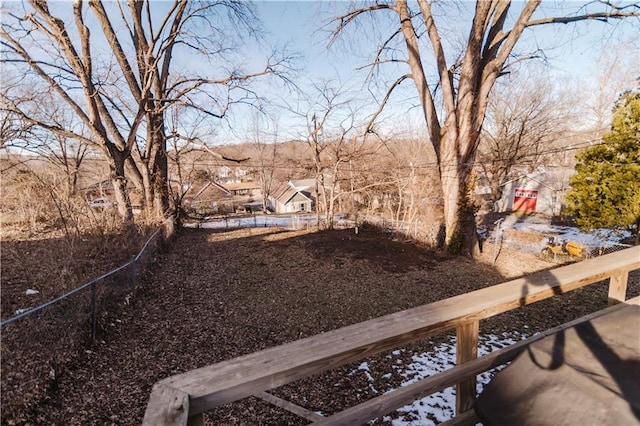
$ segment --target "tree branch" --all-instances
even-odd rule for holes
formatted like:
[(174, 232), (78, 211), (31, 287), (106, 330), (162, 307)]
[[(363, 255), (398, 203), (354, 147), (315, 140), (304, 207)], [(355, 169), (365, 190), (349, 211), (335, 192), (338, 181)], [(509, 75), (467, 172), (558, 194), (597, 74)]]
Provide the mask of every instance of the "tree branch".
[(90, 5), (97, 19), (101, 26), (107, 40), (122, 71), (124, 77), (128, 84), (129, 88), (137, 101), (139, 102), (142, 96), (140, 86), (136, 78), (132, 68), (125, 54), (122, 46), (116, 34), (105, 10), (102, 2), (91, 1)]
[(431, 141), (438, 156), (441, 136), (441, 129), (436, 110), (434, 99), (429, 89), (421, 58), (421, 56), (415, 29), (412, 23), (406, 0), (398, 0), (396, 10), (400, 19), (402, 32), (404, 36), (409, 58), (409, 63), (413, 79), (417, 87), (420, 101), (422, 106)]
[[(425, 0), (418, 0), (429, 39), (436, 58), (436, 62), (440, 80), (447, 116), (454, 114), (455, 108), (455, 96), (452, 79), (448, 69), (444, 52), (438, 30), (435, 24), (431, 10), (431, 5)], [(479, 2), (484, 4), (485, 2)]]
[(556, 23), (567, 24), (569, 23), (587, 20), (595, 20), (603, 22), (608, 22), (609, 19), (621, 19), (631, 17), (640, 17), (640, 10), (638, 11), (625, 12), (617, 9), (615, 11), (611, 12), (592, 13), (567, 17), (550, 17), (533, 20), (528, 21), (525, 25), (527, 27)]
[(177, 133), (173, 133), (171, 136), (200, 146), (202, 150), (203, 150), (217, 158), (220, 159), (237, 163), (239, 164), (247, 161), (251, 159), (250, 157), (243, 158), (241, 159), (237, 159), (225, 156), (219, 153), (214, 151), (210, 148), (209, 148), (205, 142), (196, 137), (190, 137)]
[(383, 100), (374, 114), (367, 124), (364, 133), (370, 133), (372, 130), (375, 121), (381, 113), (385, 107), (394, 89), (399, 86), (402, 82), (408, 78), (412, 78), (411, 77), (410, 73), (399, 78), (391, 85), (387, 91)]
[(328, 44), (330, 46), (333, 44), (339, 35), (346, 27), (348, 25), (356, 20), (360, 15), (372, 12), (379, 10), (391, 10), (394, 8), (388, 4), (376, 4), (374, 5), (357, 9), (349, 12), (345, 14), (332, 19), (332, 22), (338, 22), (337, 28), (332, 31), (330, 40)]

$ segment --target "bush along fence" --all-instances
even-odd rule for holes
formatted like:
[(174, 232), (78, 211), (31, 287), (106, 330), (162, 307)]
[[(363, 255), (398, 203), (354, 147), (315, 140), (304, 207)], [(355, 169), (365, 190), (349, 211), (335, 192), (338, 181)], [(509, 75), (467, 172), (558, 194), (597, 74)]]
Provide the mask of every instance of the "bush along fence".
[(29, 309), (1, 322), (2, 342), (1, 349), (2, 363), (1, 396), (3, 424), (8, 417), (19, 423), (37, 421), (38, 406), (42, 398), (52, 396), (57, 385), (56, 378), (83, 353), (90, 353), (89, 347), (96, 341), (100, 331), (113, 324), (109, 318), (117, 306), (127, 302), (138, 281), (152, 264), (155, 256), (175, 233), (175, 222), (172, 216), (150, 236), (138, 253), (132, 260), (75, 288), (42, 305)]

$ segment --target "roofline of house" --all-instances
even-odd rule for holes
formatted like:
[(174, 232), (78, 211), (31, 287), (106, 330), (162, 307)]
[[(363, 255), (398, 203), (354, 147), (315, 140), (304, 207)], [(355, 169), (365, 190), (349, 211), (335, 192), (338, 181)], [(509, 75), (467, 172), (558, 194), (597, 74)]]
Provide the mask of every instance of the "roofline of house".
[(231, 193), (229, 190), (220, 184), (214, 181), (208, 181), (194, 196), (194, 198), (198, 198), (206, 189), (213, 185), (228, 195)]
[(540, 181), (540, 180), (533, 178), (526, 174), (523, 174), (518, 177), (510, 180), (500, 185), (501, 187), (513, 182), (517, 181), (523, 178), (526, 178), (546, 187), (552, 190), (557, 191), (561, 189), (556, 188), (545, 183)]

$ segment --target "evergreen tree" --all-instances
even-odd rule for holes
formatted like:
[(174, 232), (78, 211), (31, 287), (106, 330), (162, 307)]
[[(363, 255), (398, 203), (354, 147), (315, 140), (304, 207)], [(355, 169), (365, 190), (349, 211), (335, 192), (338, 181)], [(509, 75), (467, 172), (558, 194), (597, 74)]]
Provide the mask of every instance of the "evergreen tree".
[(567, 196), (569, 212), (575, 215), (575, 220), (579, 227), (589, 229), (604, 227), (627, 227), (635, 233), (637, 245), (640, 234), (640, 90), (625, 93), (619, 98), (614, 108), (611, 131), (603, 137), (603, 143), (580, 152), (577, 156), (576, 173), (570, 181), (571, 188)]

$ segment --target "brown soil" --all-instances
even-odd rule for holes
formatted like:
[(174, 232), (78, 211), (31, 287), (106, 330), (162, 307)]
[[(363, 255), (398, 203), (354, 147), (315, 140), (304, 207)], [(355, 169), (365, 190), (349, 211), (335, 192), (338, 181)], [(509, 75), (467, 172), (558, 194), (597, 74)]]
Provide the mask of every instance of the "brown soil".
[[(318, 232), (280, 232), (269, 229), (252, 229), (224, 232), (190, 229), (181, 230), (170, 251), (162, 256), (159, 264), (136, 289), (128, 304), (122, 303), (101, 331), (95, 344), (51, 376), (46, 397), (27, 407), (3, 405), (2, 424), (61, 424), (76, 425), (99, 424), (140, 425), (153, 383), (168, 376), (344, 326), (502, 282), (507, 278), (554, 265), (525, 255), (504, 251), (494, 268), (488, 251), (481, 261), (446, 256), (411, 243), (391, 240), (374, 229), (364, 228), (357, 235), (351, 230)], [(276, 389), (275, 394), (312, 410), (330, 414), (372, 397), (370, 382), (363, 374), (353, 374), (354, 366), (347, 366)], [(606, 286), (596, 285), (482, 322), (483, 331), (519, 330), (530, 334), (599, 309), (606, 304)], [(253, 398), (209, 412), (206, 417), (207, 424), (303, 424), (307, 422)], [(368, 360), (377, 391), (384, 391), (398, 385), (402, 377), (384, 375), (390, 372), (390, 357), (383, 355)], [(410, 349), (427, 350), (440, 341), (436, 338), (414, 344)], [(639, 281), (635, 275), (630, 284), (633, 295), (640, 293)]]

